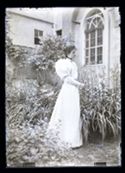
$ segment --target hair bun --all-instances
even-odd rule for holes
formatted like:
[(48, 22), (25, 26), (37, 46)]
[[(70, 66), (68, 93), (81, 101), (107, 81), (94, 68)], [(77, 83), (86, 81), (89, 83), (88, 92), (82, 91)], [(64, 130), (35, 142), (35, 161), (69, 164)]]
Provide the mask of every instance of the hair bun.
[(64, 51), (66, 55), (66, 56), (72, 52), (72, 50), (75, 50), (76, 49), (75, 45), (72, 44), (72, 45), (67, 46)]

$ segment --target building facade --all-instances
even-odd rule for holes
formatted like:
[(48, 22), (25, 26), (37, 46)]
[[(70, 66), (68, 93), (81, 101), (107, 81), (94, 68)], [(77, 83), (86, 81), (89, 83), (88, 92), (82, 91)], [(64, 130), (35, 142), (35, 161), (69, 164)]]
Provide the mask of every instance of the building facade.
[[(120, 37), (121, 39), (120, 26), (120, 18), (119, 9), (118, 7), (110, 8), (99, 8), (93, 7), (95, 8), (68, 8), (64, 9), (64, 10), (61, 17), (60, 16), (60, 20), (62, 20), (62, 35), (64, 37), (69, 37), (70, 40), (73, 41), (76, 46), (77, 50), (76, 64), (77, 62), (79, 69), (83, 66), (85, 66), (92, 69), (97, 71), (100, 73), (102, 69), (105, 69), (105, 71), (107, 78), (108, 79), (111, 77), (111, 70), (117, 66), (120, 70), (120, 60), (121, 42)], [(111, 80), (107, 80), (108, 84), (109, 85), (110, 85), (110, 81)], [(61, 28), (58, 25), (57, 23), (58, 28)]]
[[(20, 9), (7, 9), (11, 15), (11, 30), (10, 35), (12, 39), (14, 44), (19, 45), (30, 47), (34, 47), (39, 44), (39, 38), (48, 35), (59, 35), (74, 43), (77, 49), (77, 55), (75, 60), (79, 68), (85, 67), (93, 69), (100, 73), (102, 69), (105, 69), (106, 77), (109, 79), (111, 75), (111, 70), (117, 65), (120, 70), (120, 49), (121, 49), (120, 45), (121, 40), (120, 39), (121, 35), (120, 34), (120, 16), (118, 7), (107, 8), (101, 7), (93, 7), (89, 8), (85, 8), (52, 8), (48, 9), (49, 11), (42, 13), (42, 9), (35, 10), (35, 14), (31, 8), (28, 12), (26, 8)], [(109, 85), (110, 85), (110, 80), (107, 79)]]
[(48, 15), (48, 12), (41, 13), (41, 9), (40, 11), (35, 9), (19, 8), (9, 8), (5, 11), (9, 14), (10, 20), (9, 18), (10, 30), (9, 35), (13, 42), (13, 44), (22, 46), (31, 47), (35, 48), (34, 47), (39, 44), (39, 40), (41, 37), (45, 37), (47, 35), (53, 35), (53, 28), (54, 24), (53, 23), (53, 19), (52, 15)]

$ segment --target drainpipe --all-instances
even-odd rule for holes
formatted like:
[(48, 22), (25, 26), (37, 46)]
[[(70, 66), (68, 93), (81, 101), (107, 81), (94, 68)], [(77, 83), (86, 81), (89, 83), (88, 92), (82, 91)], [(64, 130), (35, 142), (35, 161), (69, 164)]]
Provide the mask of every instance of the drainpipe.
[[(110, 31), (111, 27), (110, 26), (111, 24), (109, 10), (108, 13), (108, 87), (110, 87), (110, 58), (111, 58), (110, 54), (111, 50), (110, 52), (111, 44), (110, 46), (111, 40), (111, 29)], [(110, 12), (112, 10), (111, 8)]]

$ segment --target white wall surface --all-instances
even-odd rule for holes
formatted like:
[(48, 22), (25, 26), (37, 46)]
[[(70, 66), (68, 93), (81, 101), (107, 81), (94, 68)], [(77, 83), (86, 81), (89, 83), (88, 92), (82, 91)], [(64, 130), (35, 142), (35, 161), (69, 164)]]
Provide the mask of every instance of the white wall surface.
[(50, 35), (54, 34), (53, 33), (53, 29), (52, 25), (47, 23), (41, 22), (41, 21), (26, 17), (15, 14), (11, 14), (10, 27), (10, 36), (12, 39), (14, 44), (19, 45), (31, 47), (32, 47), (36, 46), (34, 44), (34, 29), (36, 29), (44, 31), (43, 34), (45, 36), (49, 34)]

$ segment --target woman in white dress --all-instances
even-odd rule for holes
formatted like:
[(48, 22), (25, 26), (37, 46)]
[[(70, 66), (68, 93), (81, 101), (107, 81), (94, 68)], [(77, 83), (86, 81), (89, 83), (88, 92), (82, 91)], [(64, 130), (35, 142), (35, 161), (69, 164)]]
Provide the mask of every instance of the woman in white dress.
[(49, 124), (48, 129), (49, 131), (54, 133), (58, 135), (57, 138), (58, 136), (59, 141), (69, 145), (72, 148), (74, 148), (82, 146), (82, 138), (81, 127), (80, 108), (79, 88), (84, 86), (85, 85), (77, 81), (78, 73), (76, 64), (71, 60), (74, 58), (75, 54), (75, 47), (73, 46), (69, 46), (66, 50), (67, 55), (65, 59), (61, 59), (56, 62), (55, 65), (56, 72), (63, 82), (62, 87), (59, 94), (57, 99), (55, 105)]

